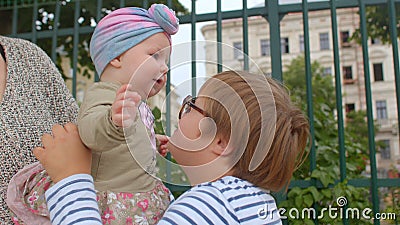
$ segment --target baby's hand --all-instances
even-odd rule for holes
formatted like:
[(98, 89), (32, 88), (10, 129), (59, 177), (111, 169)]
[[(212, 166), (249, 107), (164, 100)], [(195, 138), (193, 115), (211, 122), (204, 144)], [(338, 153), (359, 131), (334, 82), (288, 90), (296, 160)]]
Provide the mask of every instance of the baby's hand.
[(137, 107), (141, 99), (140, 95), (136, 92), (129, 90), (130, 86), (129, 84), (124, 84), (126, 85), (121, 86), (117, 92), (116, 97), (112, 105), (111, 111), (111, 115), (112, 121), (116, 126), (121, 127), (128, 127), (132, 125), (135, 119)]
[(159, 144), (158, 148), (158, 152), (164, 157), (167, 155), (168, 151), (167, 146), (167, 142), (168, 144), (169, 140), (168, 136), (164, 135), (155, 134), (157, 135), (155, 136)]

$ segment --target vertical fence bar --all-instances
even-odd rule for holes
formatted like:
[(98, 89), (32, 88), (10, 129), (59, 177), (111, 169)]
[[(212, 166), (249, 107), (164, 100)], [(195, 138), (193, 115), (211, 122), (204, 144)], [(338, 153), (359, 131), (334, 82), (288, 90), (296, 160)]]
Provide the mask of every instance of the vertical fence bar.
[(264, 4), (268, 7), (267, 12), (268, 10), (268, 16), (267, 16), (270, 28), (270, 44), (272, 73), (272, 77), (277, 80), (282, 81), (282, 67), (281, 44), (280, 27), (279, 10), (279, 5), (278, 0), (266, 0)]
[(147, 9), (148, 7), (148, 0), (143, 0), (142, 3), (144, 9)]
[(192, 60), (191, 64), (192, 80), (192, 96), (196, 96), (197, 92), (196, 83), (196, 0), (192, 0), (192, 4), (191, 23), (191, 56)]
[[(330, 0), (331, 22), (332, 31), (333, 47), (334, 60), (335, 82), (336, 105), (337, 111), (338, 137), (339, 147), (339, 154), (340, 176), (340, 181), (343, 182), (346, 178), (346, 158), (345, 154), (344, 133), (344, 123), (342, 103), (342, 97), (340, 65), (338, 39), (337, 19), (336, 6), (336, 0)], [(342, 221), (344, 225), (349, 225), (347, 217), (343, 217)], [(347, 210), (347, 205), (343, 207)]]
[(389, 29), (390, 31), (392, 46), (393, 55), (395, 82), (396, 91), (397, 107), (398, 129), (399, 134), (400, 132), (400, 75), (399, 62), (400, 64), (399, 56), (399, 52), (397, 36), (397, 24), (396, 19), (397, 17), (395, 8), (395, 4), (394, 0), (388, 0), (389, 19), (390, 23)]
[(61, 2), (59, 1), (58, 1), (54, 4), (56, 4), (55, 13), (54, 23), (53, 26), (52, 43), (52, 47), (51, 58), (53, 62), (56, 62), (56, 56), (57, 58), (56, 50), (57, 46), (58, 30), (58, 26), (60, 15)]
[[(363, 58), (364, 68), (365, 86), (366, 96), (367, 114), (368, 132), (369, 150), (371, 173), (371, 192), (372, 194), (373, 212), (375, 216), (379, 212), (379, 204), (378, 193), (377, 178), (376, 157), (375, 144), (374, 125), (372, 109), (371, 87), (370, 80), (369, 62), (368, 49), (368, 37), (366, 25), (365, 5), (363, 0), (359, 0), (360, 22), (362, 45)], [(375, 225), (379, 225), (380, 221), (375, 219), (374, 222)]]
[(120, 5), (119, 3), (120, 7), (121, 8), (125, 7), (125, 0), (120, 0)]
[(17, 33), (18, 11), (17, 1), (14, 1), (13, 7), (13, 11), (12, 28), (12, 36), (14, 36), (15, 37)]
[[(307, 106), (307, 110), (310, 126), (311, 141), (310, 160), (310, 172), (316, 169), (316, 159), (315, 138), (314, 119), (313, 106), (312, 83), (311, 63), (310, 54), (309, 26), (308, 11), (308, 5), (307, 0), (302, 0), (303, 24), (304, 50), (305, 70), (306, 86)], [(316, 187), (316, 180), (312, 178), (312, 184)], [(318, 207), (317, 204), (314, 204), (314, 208), (318, 211)], [(315, 217), (314, 224), (318, 224), (318, 221)]]
[[(96, 23), (97, 23), (101, 20), (102, 16), (102, 0), (97, 0), (96, 11)], [(94, 81), (97, 82), (100, 80), (100, 74), (97, 74), (97, 72), (95, 69), (94, 77)]]
[(331, 15), (332, 33), (333, 43), (334, 63), (335, 79), (336, 101), (337, 112), (338, 124), (338, 133), (339, 149), (340, 171), (340, 181), (343, 182), (346, 177), (346, 164), (344, 138), (344, 121), (342, 105), (341, 73), (340, 66), (339, 51), (338, 42), (339, 44), (338, 38), (337, 21), (336, 4), (336, 0), (330, 0), (331, 6)]
[(37, 36), (36, 23), (38, 15), (38, 5), (37, 0), (34, 0), (33, 9), (32, 22), (32, 26), (31, 41), (34, 43), (38, 42), (37, 41)]
[(248, 38), (248, 23), (247, 4), (247, 0), (243, 0), (243, 8), (242, 13), (243, 13), (242, 17), (243, 41), (243, 64), (243, 70), (248, 71), (249, 71), (249, 57)]
[(76, 92), (77, 78), (77, 74), (78, 54), (79, 34), (79, 25), (78, 20), (80, 16), (80, 0), (76, 0), (75, 3), (74, 22), (74, 26), (73, 31), (74, 29), (73, 42), (73, 69), (72, 88), (72, 93), (74, 98), (76, 98)]
[[(165, 132), (167, 136), (171, 136), (171, 99), (170, 92), (171, 86), (170, 88), (171, 82), (171, 74), (169, 69), (167, 73), (166, 93), (166, 128)], [(171, 180), (172, 179), (171, 174), (171, 163), (166, 163), (166, 179), (167, 183), (172, 183)], [(172, 0), (168, 0), (167, 2), (167, 6), (171, 8), (172, 8)], [(171, 156), (169, 153), (167, 156), (168, 161), (169, 160), (171, 160)], [(168, 64), (168, 68), (170, 68), (170, 64)]]
[(167, 0), (167, 6), (170, 8), (172, 8), (172, 0)]
[(221, 0), (217, 0), (217, 64), (217, 69), (218, 73), (222, 72), (222, 11)]
[(303, 22), (304, 44), (304, 49), (305, 67), (306, 83), (307, 107), (308, 115), (310, 122), (311, 143), (310, 160), (310, 171), (313, 171), (316, 167), (315, 140), (314, 122), (313, 115), (313, 109), (312, 86), (312, 79), (311, 68), (310, 51), (309, 32), (308, 9), (308, 5), (307, 0), (302, 0), (303, 14)]

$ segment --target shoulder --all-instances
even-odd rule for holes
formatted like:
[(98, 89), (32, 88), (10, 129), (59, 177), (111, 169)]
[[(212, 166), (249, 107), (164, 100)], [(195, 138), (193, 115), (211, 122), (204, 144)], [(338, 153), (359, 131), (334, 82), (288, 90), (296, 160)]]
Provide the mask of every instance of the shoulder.
[(31, 57), (35, 55), (38, 56), (42, 56), (47, 58), (48, 56), (38, 45), (28, 40), (18, 38), (14, 38), (2, 36), (0, 36), (0, 43), (5, 47), (6, 51), (7, 51), (14, 54), (19, 53), (22, 55), (30, 56)]
[(164, 221), (178, 221), (177, 224), (236, 224), (239, 222), (235, 214), (223, 194), (221, 185), (215, 182), (199, 184), (183, 194), (169, 207), (163, 218)]

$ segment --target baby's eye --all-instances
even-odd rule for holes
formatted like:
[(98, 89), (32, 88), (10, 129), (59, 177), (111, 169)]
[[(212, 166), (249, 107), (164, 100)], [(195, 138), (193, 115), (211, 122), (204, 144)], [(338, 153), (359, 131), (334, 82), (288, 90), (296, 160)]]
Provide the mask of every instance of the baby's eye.
[(157, 59), (159, 58), (159, 53), (157, 52), (153, 54), (150, 55), (154, 58)]

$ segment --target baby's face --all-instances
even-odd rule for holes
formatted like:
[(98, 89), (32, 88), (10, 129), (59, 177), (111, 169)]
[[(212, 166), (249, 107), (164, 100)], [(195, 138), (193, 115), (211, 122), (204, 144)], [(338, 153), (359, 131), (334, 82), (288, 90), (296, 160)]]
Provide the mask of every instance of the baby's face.
[(129, 83), (132, 85), (132, 89), (140, 94), (143, 100), (155, 95), (165, 86), (166, 80), (166, 74), (168, 70), (168, 64), (170, 53), (170, 43), (164, 33), (158, 33), (153, 35), (127, 51), (121, 56), (122, 65), (121, 69), (125, 75), (126, 79), (123, 83)]

